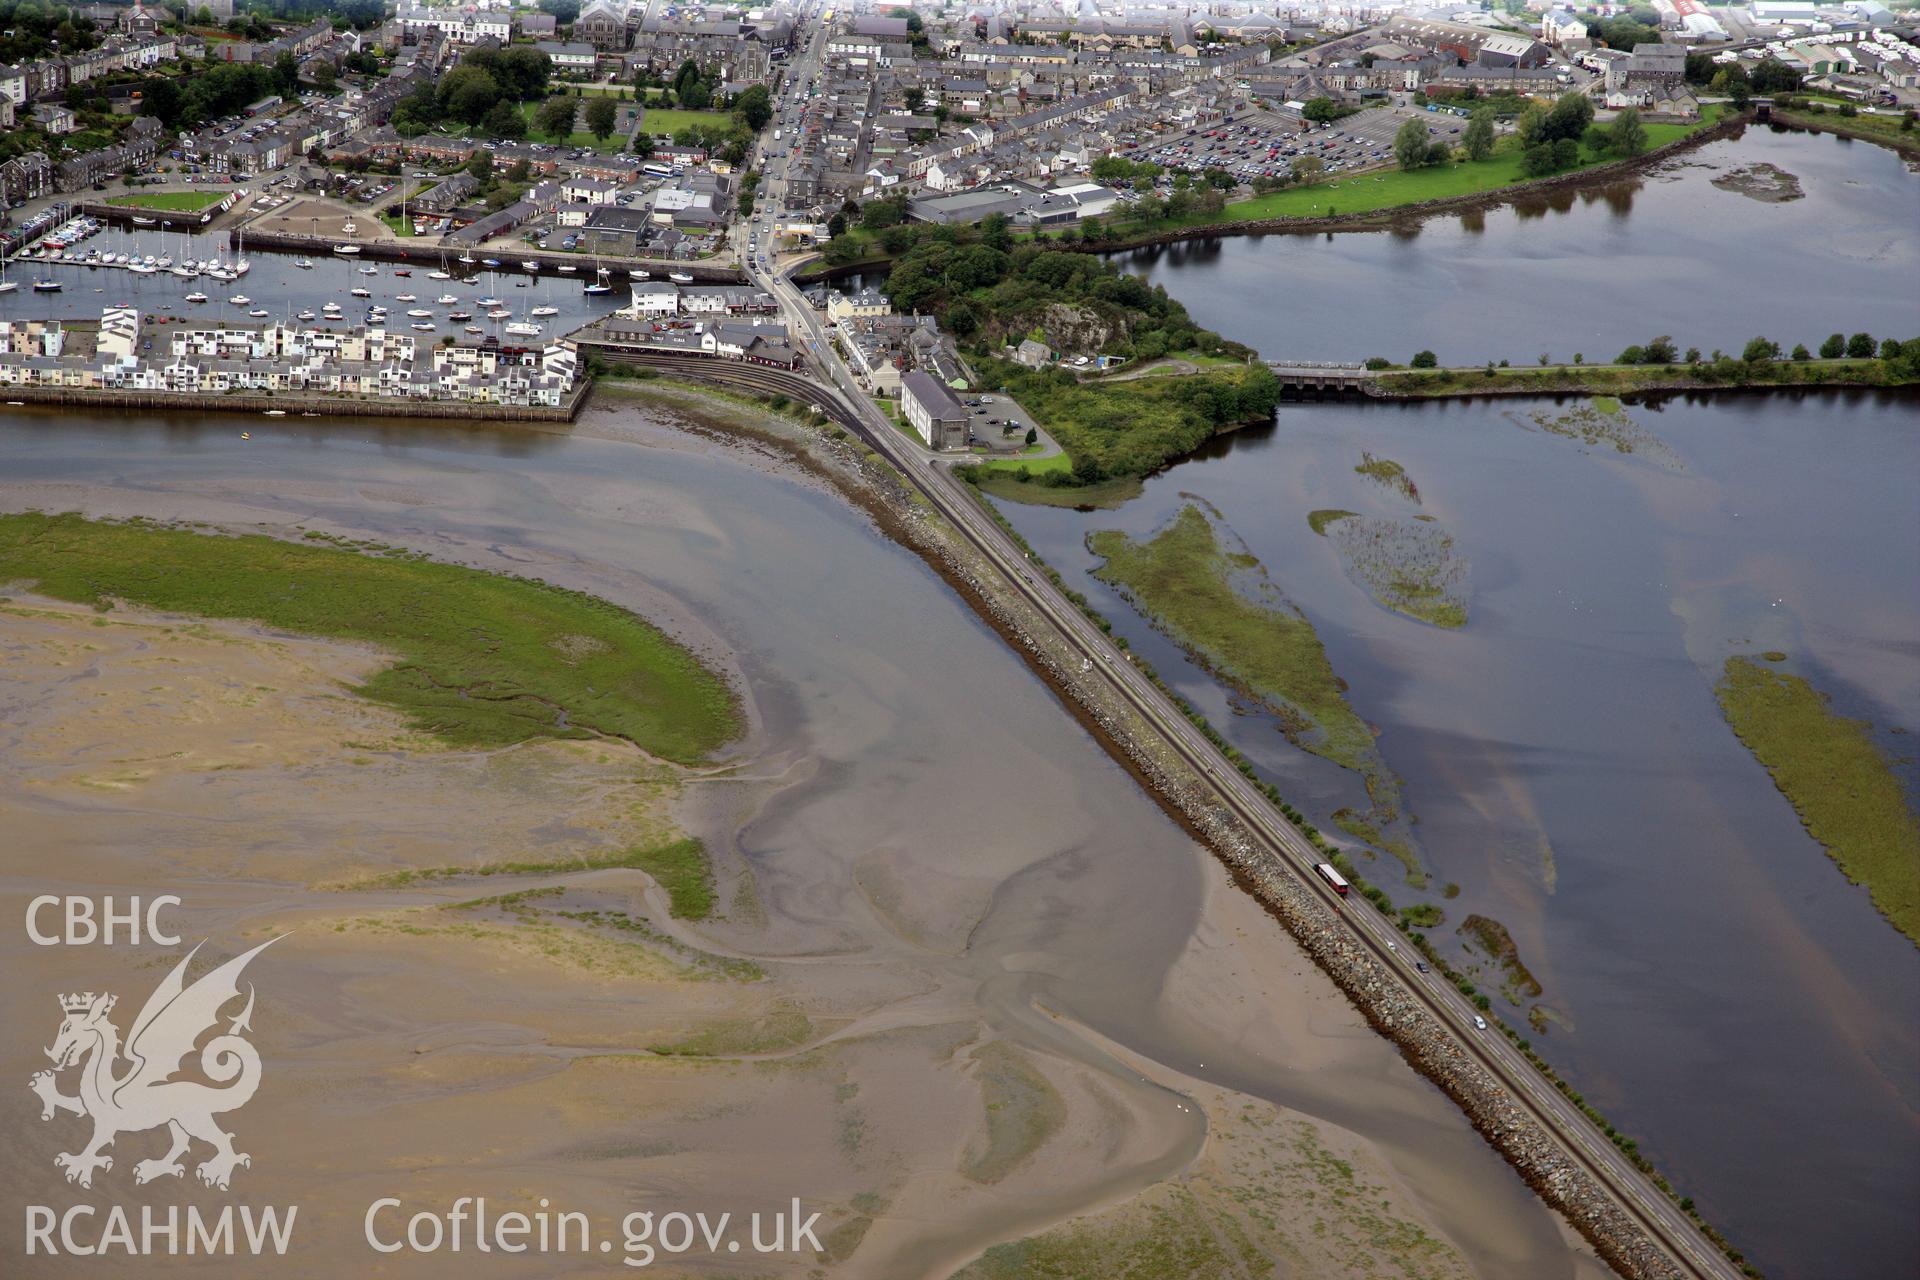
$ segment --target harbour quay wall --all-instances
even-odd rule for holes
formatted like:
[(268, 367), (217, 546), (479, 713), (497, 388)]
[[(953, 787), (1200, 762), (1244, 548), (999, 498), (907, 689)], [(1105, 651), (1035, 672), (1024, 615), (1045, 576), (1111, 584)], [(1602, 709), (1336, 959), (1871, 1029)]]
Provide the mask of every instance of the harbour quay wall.
[[(470, 273), (480, 268), (457, 263), (456, 257), (466, 246), (443, 244), (424, 238), (390, 240), (358, 238), (331, 239), (248, 228), (245, 233), (245, 248), (299, 254), (319, 261), (322, 257), (348, 261), (362, 259), (431, 267), (442, 265)], [(672, 261), (607, 254), (587, 254), (540, 249), (519, 243), (510, 248), (496, 245), (475, 246), (471, 251), (477, 256), (492, 256), (502, 261), (501, 271), (521, 271), (523, 261), (537, 261), (546, 272), (567, 264), (588, 275), (600, 265), (621, 273), (643, 270), (660, 279), (667, 271), (683, 271), (702, 284), (744, 284), (746, 275), (736, 267), (693, 261)], [(335, 244), (357, 244), (359, 252), (348, 256), (333, 253)]]
[(425, 400), (369, 397), (360, 398), (296, 392), (268, 394), (257, 392), (231, 392), (205, 395), (153, 390), (114, 390), (97, 388), (12, 386), (0, 387), (0, 401), (65, 409), (130, 412), (144, 411), (263, 414), (276, 409), (291, 415), (311, 412), (324, 417), (422, 418), (498, 422), (570, 422), (576, 418), (592, 389), (591, 379), (581, 379), (561, 406), (525, 406), (449, 400)]

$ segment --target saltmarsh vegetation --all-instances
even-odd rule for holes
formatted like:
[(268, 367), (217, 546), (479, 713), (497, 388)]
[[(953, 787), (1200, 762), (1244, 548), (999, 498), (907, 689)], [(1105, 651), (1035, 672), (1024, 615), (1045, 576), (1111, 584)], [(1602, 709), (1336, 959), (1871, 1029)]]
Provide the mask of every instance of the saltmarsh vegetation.
[(1317, 510), (1308, 517), (1314, 530), (1334, 543), (1345, 574), (1383, 608), (1437, 627), (1454, 630), (1466, 625), (1471, 594), (1468, 563), (1451, 536), (1428, 518), (1405, 520)]
[(1766, 769), (1805, 825), (1850, 881), (1866, 886), (1876, 907), (1910, 939), (1920, 944), (1920, 824), (1890, 763), (1875, 745), (1869, 723), (1834, 712), (1827, 697), (1798, 675), (1776, 671), (1748, 657), (1728, 658), (1715, 694), (1732, 729)]
[(1361, 463), (1355, 466), (1355, 472), (1372, 480), (1417, 505), (1422, 501), (1417, 487), (1402, 465), (1394, 460), (1363, 451)]
[(1089, 534), (1089, 548), (1106, 561), (1094, 574), (1118, 589), (1150, 621), (1236, 689), (1275, 711), (1289, 737), (1304, 748), (1367, 776), (1370, 792), (1392, 793), (1395, 785), (1376, 754), (1372, 731), (1344, 698), (1344, 684), (1333, 670), (1312, 623), (1274, 588), (1253, 556), (1224, 545), (1214, 522), (1197, 504), (1189, 504), (1153, 538), (1141, 543), (1116, 530)]
[(715, 886), (703, 842), (691, 836), (661, 843), (587, 853), (562, 859), (496, 861), (471, 867), (444, 867), (405, 869), (364, 878), (336, 886), (349, 889), (390, 888), (475, 877), (516, 876), (547, 876), (613, 869), (640, 869), (659, 884), (669, 897), (669, 912), (673, 917), (696, 920), (708, 918), (715, 903)]
[(137, 522), (117, 523), (32, 513), (0, 516), (0, 582), (17, 583), (53, 597), (110, 609), (115, 601), (209, 618), (244, 619), (319, 637), (373, 644), (396, 659), (354, 691), (405, 713), (414, 727), (460, 747), (498, 747), (538, 738), (619, 738), (664, 759), (688, 764), (705, 759), (740, 732), (738, 702), (723, 679), (653, 625), (610, 602), (539, 582), (429, 561), (395, 549), (360, 550), (255, 535), (227, 536)]

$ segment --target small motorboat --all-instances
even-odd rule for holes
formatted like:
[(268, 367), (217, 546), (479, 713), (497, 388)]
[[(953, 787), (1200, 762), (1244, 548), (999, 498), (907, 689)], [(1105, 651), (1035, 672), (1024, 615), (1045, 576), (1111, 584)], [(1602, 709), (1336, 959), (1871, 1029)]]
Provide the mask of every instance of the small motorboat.
[(316, 317), (316, 313), (309, 309), (304, 309), (297, 313), (297, 319), (304, 321), (313, 321)]
[(406, 313), (410, 318), (419, 319), (431, 318), (432, 313), (425, 309), (416, 309), (409, 309)]
[(309, 258), (302, 258), (295, 261), (294, 265), (297, 269), (306, 270), (310, 270), (314, 268), (314, 263)]
[(204, 292), (194, 291), (186, 295), (185, 301), (189, 303), (205, 303), (210, 300)]
[(251, 437), (250, 433), (243, 431), (239, 437), (244, 441), (250, 441)]
[(244, 306), (250, 304), (252, 300), (249, 295), (241, 294), (236, 294), (231, 296), (230, 300), (234, 305)]
[(267, 309), (261, 308), (255, 308), (248, 311), (249, 317), (259, 319), (269, 317), (271, 313)]
[(264, 410), (265, 416), (279, 417), (283, 417), (287, 416), (287, 411), (279, 409)]
[(412, 302), (417, 301), (416, 295), (409, 293), (400, 293), (395, 295), (395, 300), (399, 302)]
[(692, 284), (695, 278), (689, 273), (682, 271), (673, 271), (668, 274), (668, 279), (672, 282), (678, 284)]
[(136, 216), (131, 219), (133, 226), (148, 227), (156, 225), (156, 220), (150, 217)]
[(430, 332), (436, 328), (433, 323), (421, 321), (412, 322), (411, 328), (417, 331)]
[(393, 273), (399, 277), (411, 277), (411, 271), (407, 269), (398, 269)]
[(481, 326), (470, 324), (464, 326), (464, 332), (471, 334), (480, 334), (485, 331)]
[(535, 317), (549, 317), (559, 314), (559, 308), (552, 306), (539, 306), (531, 309), (530, 314)]
[(436, 305), (455, 305), (460, 301), (457, 297), (449, 293), (439, 296), (435, 301)]
[(503, 263), (497, 259), (489, 257), (482, 259), (482, 265), (491, 268), (499, 268)]
[(358, 269), (360, 274), (364, 276), (374, 276), (379, 274), (378, 267), (368, 264)]
[(355, 287), (350, 290), (350, 296), (366, 298), (371, 296), (371, 291), (363, 287)]
[(473, 317), (471, 312), (457, 310), (449, 312), (447, 318), (453, 322), (461, 322), (470, 321)]
[(572, 274), (577, 273), (577, 266), (570, 264), (563, 264), (557, 267), (557, 271), (564, 274)]
[(505, 326), (505, 333), (516, 336), (539, 336), (542, 331), (542, 326), (529, 322), (512, 322)]

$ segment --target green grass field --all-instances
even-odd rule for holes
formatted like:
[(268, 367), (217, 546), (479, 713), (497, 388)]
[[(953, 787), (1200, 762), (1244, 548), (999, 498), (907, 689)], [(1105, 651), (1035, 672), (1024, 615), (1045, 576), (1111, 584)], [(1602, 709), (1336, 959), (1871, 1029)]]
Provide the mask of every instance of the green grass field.
[(1850, 882), (1866, 886), (1876, 907), (1911, 939), (1920, 944), (1920, 824), (1891, 765), (1875, 745), (1868, 722), (1839, 716), (1821, 693), (1801, 677), (1773, 670), (1749, 657), (1728, 658), (1715, 694), (1734, 732), (1764, 766), (1814, 838), (1820, 842)]
[(1212, 522), (1197, 506), (1189, 505), (1152, 539), (1141, 543), (1116, 530), (1089, 534), (1088, 547), (1107, 562), (1094, 575), (1121, 589), (1144, 616), (1227, 681), (1279, 711), (1301, 746), (1347, 767), (1365, 771), (1376, 762), (1371, 731), (1349, 705), (1312, 623), (1273, 592), (1256, 560), (1223, 547)]
[[(1024, 468), (1032, 477), (1054, 472), (1070, 473), (1072, 469), (1071, 458), (1064, 452), (1057, 452), (1046, 457), (1029, 457), (1025, 456), (993, 458), (982, 461), (979, 465), (988, 470), (1014, 475)], [(1045, 447), (1037, 444), (1032, 447), (1036, 450)]]
[(109, 608), (118, 600), (154, 609), (220, 619), (249, 619), (309, 635), (374, 644), (396, 658), (355, 692), (404, 712), (417, 728), (459, 746), (494, 747), (537, 738), (618, 737), (671, 761), (702, 761), (740, 732), (737, 701), (722, 678), (645, 620), (605, 600), (527, 580), (427, 560), (385, 548), (352, 549), (252, 535), (229, 537), (135, 523), (94, 522), (73, 515), (0, 515), (0, 582), (15, 582), (52, 597)]
[(1263, 365), (1207, 368), (1183, 377), (1145, 378), (1122, 382), (1093, 379), (1081, 381), (1055, 371), (1028, 373), (1008, 364), (989, 371), (1075, 462), (1085, 459), (1099, 467), (1094, 478), (1144, 477), (1194, 449), (1221, 430), (1269, 417), (1279, 397), (1278, 383)]
[(109, 197), (105, 202), (109, 205), (166, 211), (199, 212), (219, 202), (229, 192), (209, 190), (181, 192), (150, 192)]
[(1897, 147), (1910, 152), (1920, 151), (1920, 130), (1903, 130), (1901, 116), (1860, 113), (1848, 118), (1831, 109), (1818, 114), (1806, 111), (1774, 108), (1773, 118), (1782, 123), (1827, 130), (1843, 135)]
[[(605, 153), (616, 153), (622, 150), (626, 144), (624, 135), (617, 132), (603, 142), (584, 130), (576, 130), (558, 144), (572, 148), (589, 148)], [(535, 126), (535, 114), (541, 104), (538, 100), (520, 103), (519, 110), (527, 125), (529, 140), (544, 143), (552, 143), (553, 139), (544, 133), (537, 132)]]
[(641, 124), (645, 131), (656, 136), (670, 136), (683, 128), (698, 126), (726, 128), (731, 126), (732, 117), (723, 112), (649, 108), (644, 113)]

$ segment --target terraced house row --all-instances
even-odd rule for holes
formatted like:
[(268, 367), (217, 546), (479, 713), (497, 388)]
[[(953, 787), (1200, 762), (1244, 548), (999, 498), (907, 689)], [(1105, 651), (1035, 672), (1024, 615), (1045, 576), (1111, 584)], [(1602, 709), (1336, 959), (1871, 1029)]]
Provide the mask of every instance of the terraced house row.
[(172, 321), (150, 322), (133, 308), (107, 308), (97, 326), (65, 325), (56, 320), (0, 321), (0, 386), (217, 394), (240, 391), (305, 393), (528, 406), (561, 406), (575, 386), (578, 354), (565, 343), (523, 348), (493, 344), (426, 345), (383, 328), (304, 328), (281, 324), (203, 326)]

